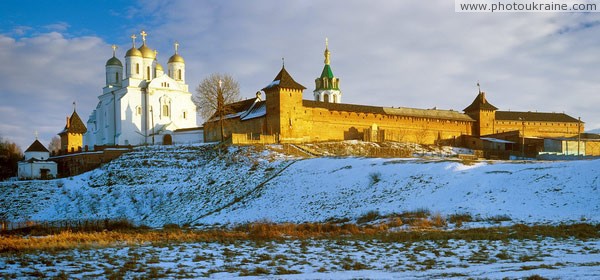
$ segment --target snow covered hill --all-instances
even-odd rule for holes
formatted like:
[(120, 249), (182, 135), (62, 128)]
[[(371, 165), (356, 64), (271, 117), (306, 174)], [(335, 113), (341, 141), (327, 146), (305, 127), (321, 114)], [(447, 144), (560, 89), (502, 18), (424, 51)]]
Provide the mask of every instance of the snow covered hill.
[(126, 218), (136, 223), (152, 226), (160, 226), (170, 223), (195, 225), (237, 223), (256, 221), (290, 222), (323, 221), (332, 218), (345, 218), (354, 219), (370, 211), (386, 214), (424, 209), (444, 215), (468, 213), (475, 217), (509, 216), (513, 222), (600, 222), (600, 160), (564, 162), (480, 162), (469, 164), (454, 160), (398, 159), (331, 157), (305, 159), (289, 157), (277, 151), (281, 147), (231, 147), (223, 151), (212, 145), (193, 146), (165, 146), (141, 147), (98, 169), (75, 177), (48, 181), (0, 182), (0, 220), (16, 221), (39, 221), (111, 219)]

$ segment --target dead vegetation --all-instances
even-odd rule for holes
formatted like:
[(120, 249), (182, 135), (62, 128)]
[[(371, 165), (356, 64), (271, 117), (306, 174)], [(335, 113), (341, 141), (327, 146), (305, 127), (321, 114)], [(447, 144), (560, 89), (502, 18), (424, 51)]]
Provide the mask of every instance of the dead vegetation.
[(78, 248), (84, 249), (138, 245), (167, 245), (176, 243), (209, 242), (229, 243), (244, 240), (260, 242), (278, 240), (330, 239), (335, 240), (379, 240), (385, 242), (406, 242), (430, 240), (496, 240), (519, 239), (535, 239), (543, 237), (588, 239), (600, 237), (600, 225), (584, 224), (560, 225), (527, 225), (519, 224), (507, 227), (472, 228), (447, 230), (447, 220), (438, 213), (431, 215), (425, 209), (401, 214), (388, 215), (383, 217), (375, 211), (370, 212), (359, 218), (361, 224), (328, 222), (318, 223), (281, 223), (259, 222), (239, 225), (227, 228), (209, 229), (193, 229), (176, 226), (169, 226), (162, 229), (152, 229), (145, 227), (135, 227), (131, 226), (116, 228), (112, 230), (93, 231), (81, 228), (58, 230), (40, 230), (35, 232), (40, 236), (31, 235), (34, 231), (15, 231), (3, 232), (0, 241), (0, 253), (7, 253), (41, 251), (58, 251)]

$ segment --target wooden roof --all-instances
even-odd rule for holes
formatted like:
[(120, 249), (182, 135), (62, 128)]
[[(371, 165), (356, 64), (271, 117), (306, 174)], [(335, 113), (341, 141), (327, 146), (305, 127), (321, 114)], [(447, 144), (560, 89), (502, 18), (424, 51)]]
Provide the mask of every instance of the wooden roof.
[(27, 149), (25, 152), (48, 152), (49, 154), (49, 150), (40, 142), (36, 139)]
[(468, 112), (484, 110), (488, 110), (493, 111), (499, 109), (488, 102), (485, 96), (485, 92), (479, 92), (478, 96), (477, 96), (471, 104), (462, 111), (467, 112)]
[(63, 131), (58, 134), (61, 135), (65, 133), (72, 133), (83, 134), (87, 132), (87, 129), (83, 122), (76, 112), (77, 111), (73, 111), (73, 114), (68, 118), (67, 123)]
[(371, 106), (350, 104), (330, 103), (308, 100), (303, 100), (303, 106), (308, 107), (324, 108), (333, 111), (342, 111), (360, 113), (366, 113), (401, 116), (426, 118), (433, 119), (441, 119), (463, 121), (467, 121), (471, 122), (475, 120), (465, 114), (451, 110), (427, 109), (408, 108), (402, 107), (398, 108)]
[(285, 69), (285, 67), (282, 67), (282, 68), (278, 74), (271, 83), (261, 90), (264, 90), (274, 88), (282, 88), (297, 89), (302, 90), (306, 89), (305, 87), (295, 81), (291, 76)]
[(539, 122), (564, 122), (575, 123), (579, 122), (579, 120), (568, 115), (563, 113), (532, 112), (505, 111), (496, 111), (495, 116), (496, 120), (505, 121), (516, 121)]

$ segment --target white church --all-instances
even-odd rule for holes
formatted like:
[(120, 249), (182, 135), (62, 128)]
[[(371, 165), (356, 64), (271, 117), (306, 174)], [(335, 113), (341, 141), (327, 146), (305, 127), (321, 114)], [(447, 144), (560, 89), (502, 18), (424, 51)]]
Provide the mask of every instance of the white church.
[(84, 145), (91, 149), (96, 145), (126, 145), (165, 144), (195, 142), (202, 142), (202, 133), (197, 127), (197, 114), (196, 107), (192, 100), (192, 96), (185, 81), (185, 63), (183, 57), (178, 54), (178, 43), (175, 43), (175, 52), (168, 60), (166, 73), (157, 60), (157, 51), (148, 47), (146, 41), (147, 32), (141, 31), (142, 43), (141, 47), (136, 48), (136, 36), (132, 35), (132, 48), (126, 52), (124, 65), (116, 56), (116, 46), (113, 45), (113, 56), (106, 62), (106, 84), (95, 110), (91, 114), (87, 123), (87, 132), (83, 137)]

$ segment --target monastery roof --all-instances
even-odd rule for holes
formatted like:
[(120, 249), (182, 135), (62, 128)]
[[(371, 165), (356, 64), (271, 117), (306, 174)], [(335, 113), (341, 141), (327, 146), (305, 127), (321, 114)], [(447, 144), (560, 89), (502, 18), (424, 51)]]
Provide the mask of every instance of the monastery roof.
[(463, 110), (463, 111), (467, 112), (483, 110), (489, 110), (493, 111), (499, 109), (488, 102), (485, 96), (485, 92), (479, 92), (478, 96), (475, 98), (471, 105), (470, 105)]
[(303, 106), (308, 107), (316, 107), (330, 110), (363, 113), (367, 113), (404, 116), (428, 118), (433, 119), (442, 119), (464, 121), (474, 121), (471, 117), (457, 111), (450, 110), (428, 109), (406, 108), (402, 107), (398, 108), (383, 107), (351, 104), (333, 103), (328, 103), (317, 101), (307, 100), (303, 100)]
[(334, 76), (331, 69), (330, 65), (326, 64), (323, 69), (322, 73), (320, 77), (323, 78), (330, 78), (330, 79), (334, 77)]
[[(256, 102), (256, 98), (252, 98), (243, 100), (225, 105), (225, 119), (229, 119), (239, 117), (243, 115), (253, 108)], [(215, 121), (219, 119), (216, 112), (208, 119), (211, 121)]]
[(67, 123), (63, 131), (62, 130), (59, 134), (69, 133), (74, 133), (83, 134), (87, 132), (87, 129), (81, 119), (76, 112), (75, 110), (72, 115), (68, 118)]
[(261, 90), (263, 90), (274, 88), (278, 88), (276, 87), (282, 88), (297, 89), (302, 90), (306, 89), (305, 87), (295, 81), (291, 76), (285, 69), (283, 66), (281, 70), (272, 82), (264, 88)]
[(40, 142), (36, 139), (27, 149), (25, 152), (48, 152), (49, 154), (49, 150)]
[(495, 114), (496, 120), (513, 121), (523, 121), (521, 120), (532, 122), (578, 122), (579, 120), (568, 115), (563, 113), (532, 112), (505, 111), (496, 111)]

